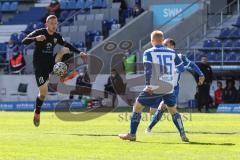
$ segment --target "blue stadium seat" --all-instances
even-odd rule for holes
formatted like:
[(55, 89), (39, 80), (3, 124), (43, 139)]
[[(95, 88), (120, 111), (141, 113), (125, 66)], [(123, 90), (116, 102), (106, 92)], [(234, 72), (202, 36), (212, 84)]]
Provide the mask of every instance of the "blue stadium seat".
[(229, 61), (235, 62), (237, 57), (236, 54), (238, 54), (234, 52), (230, 52), (229, 59)]
[(67, 2), (65, 0), (61, 0), (60, 3), (60, 8), (64, 10), (65, 9), (67, 9)]
[(93, 8), (102, 8), (102, 0), (95, 0), (93, 4)]
[(205, 53), (201, 52), (199, 53), (195, 53), (195, 61), (200, 61), (202, 56), (207, 54)]
[(75, 0), (70, 0), (67, 5), (67, 9), (76, 9), (76, 6), (77, 4)]
[(85, 47), (84, 42), (77, 42), (79, 43), (75, 43), (75, 47), (78, 48), (84, 48)]
[(240, 59), (240, 54), (238, 52), (236, 55), (236, 61), (238, 61), (239, 63)]
[(232, 47), (233, 42), (231, 41), (233, 40), (228, 40), (224, 43), (224, 47)]
[(229, 58), (228, 59), (229, 55), (228, 52), (224, 52), (223, 57), (223, 61), (226, 62), (227, 62)]
[(85, 0), (78, 0), (76, 6), (77, 9), (85, 9)]
[(211, 40), (205, 40), (203, 44), (204, 49), (205, 48), (208, 48), (213, 47), (213, 41)]
[(226, 52), (224, 55), (224, 61), (227, 62), (235, 62), (237, 58), (236, 55), (237, 54), (233, 51), (229, 52)]
[(34, 30), (33, 25), (33, 23), (29, 23), (26, 28), (24, 32), (27, 34), (33, 31)]
[(43, 24), (45, 23), (39, 22), (36, 23), (36, 28), (40, 29), (38, 28), (44, 28), (45, 25)]
[(101, 34), (102, 36), (101, 31), (95, 31), (95, 36), (101, 36)]
[(217, 53), (212, 51), (208, 53), (207, 56), (209, 61), (216, 61), (217, 59)]
[(107, 5), (107, 0), (102, 0), (102, 8), (107, 8), (108, 4)]
[(61, 12), (59, 18), (60, 23), (61, 22), (65, 20), (68, 16), (68, 11), (65, 10)]
[(1, 10), (4, 12), (10, 11), (10, 2), (3, 2)]
[(223, 52), (220, 51), (216, 52), (216, 60), (217, 62), (221, 62), (222, 60), (222, 53)]
[(125, 9), (124, 17), (127, 18), (134, 16), (133, 15), (133, 8), (129, 7), (126, 11)]
[(240, 40), (238, 40), (233, 43), (233, 47), (235, 47), (240, 48)]
[[(105, 0), (94, 0), (92, 3), (91, 0), (90, 1), (90, 3), (94, 4), (92, 5), (94, 9), (95, 8), (107, 8), (107, 1)], [(88, 3), (89, 3), (89, 2), (88, 1)]]
[(90, 40), (92, 35), (92, 32), (91, 31), (87, 31), (85, 34), (87, 39)]
[(10, 37), (10, 41), (11, 39), (14, 43), (18, 43), (19, 41), (18, 37), (18, 33), (12, 33)]
[(105, 29), (109, 31), (111, 28), (112, 23), (111, 22), (107, 20), (103, 20), (102, 22), (103, 26), (103, 29)]
[(222, 46), (222, 42), (220, 40), (216, 40), (212, 43), (214, 43), (214, 47), (221, 48)]
[(19, 2), (12, 2), (9, 9), (11, 11), (17, 11), (18, 3)]
[(231, 31), (228, 37), (232, 39), (240, 38), (240, 33), (238, 29), (234, 28), (232, 29), (231, 30)]
[(4, 54), (2, 53), (6, 52), (7, 48), (7, 45), (4, 43), (0, 43), (0, 54)]
[(216, 38), (223, 39), (228, 38), (229, 35), (231, 31), (229, 28), (224, 28), (222, 29), (221, 30), (219, 36)]
[(92, 0), (87, 0), (85, 3), (85, 8), (93, 8), (94, 1)]
[(236, 22), (233, 24), (232, 25), (239, 28), (240, 26), (240, 16), (239, 16)]

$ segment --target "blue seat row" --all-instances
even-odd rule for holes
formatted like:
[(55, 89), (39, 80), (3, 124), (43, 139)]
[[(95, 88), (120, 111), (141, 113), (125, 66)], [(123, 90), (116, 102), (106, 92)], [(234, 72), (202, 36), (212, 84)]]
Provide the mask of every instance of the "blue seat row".
[(240, 56), (239, 52), (231, 51), (227, 52), (226, 50), (223, 55), (223, 60), (222, 58), (222, 53), (219, 51), (211, 51), (209, 52), (203, 52), (195, 53), (195, 55), (191, 52), (187, 53), (187, 57), (192, 61), (200, 61), (202, 55), (203, 57), (203, 55), (207, 56), (209, 61), (212, 62), (221, 62), (222, 60), (225, 62), (239, 62), (240, 60)]
[(240, 39), (240, 29), (238, 28), (230, 28), (232, 29), (228, 28), (225, 28), (221, 29), (219, 36), (215, 38), (222, 39)]
[(227, 40), (221, 40), (223, 41), (219, 40), (205, 40), (203, 43), (203, 49), (204, 49), (207, 50), (205, 49), (215, 48), (228, 47), (232, 47), (236, 48), (240, 47), (240, 40), (234, 40), (236, 41), (229, 39)]
[(60, 3), (61, 10), (62, 8), (63, 10), (70, 9), (81, 9), (98, 8), (106, 8), (107, 6), (107, 1), (105, 0), (71, 0), (67, 1), (65, 0), (61, 0)]
[(4, 2), (0, 3), (0, 11), (3, 12), (13, 12), (17, 11), (18, 3), (19, 2)]

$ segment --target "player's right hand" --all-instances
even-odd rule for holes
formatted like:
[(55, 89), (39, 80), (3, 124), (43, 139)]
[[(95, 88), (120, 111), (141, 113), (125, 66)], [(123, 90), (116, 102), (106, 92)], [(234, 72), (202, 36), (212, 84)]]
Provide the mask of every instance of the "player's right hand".
[(47, 39), (46, 38), (44, 35), (40, 35), (36, 37), (36, 41), (40, 41), (41, 42)]

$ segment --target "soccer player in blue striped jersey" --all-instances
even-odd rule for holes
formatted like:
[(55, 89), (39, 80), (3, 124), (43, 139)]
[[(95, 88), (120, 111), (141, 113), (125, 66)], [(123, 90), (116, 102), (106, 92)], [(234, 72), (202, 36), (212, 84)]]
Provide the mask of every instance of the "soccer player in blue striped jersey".
[[(157, 110), (154, 108), (150, 108), (150, 115), (154, 114), (152, 118), (150, 123), (145, 131), (146, 133), (150, 133), (153, 127), (160, 121), (163, 114), (166, 108), (166, 107), (164, 103), (165, 102), (161, 102), (161, 103), (158, 109)], [(183, 62), (185, 68), (190, 68), (196, 72), (199, 76), (199, 85), (203, 84), (205, 78), (204, 75), (197, 65), (189, 60), (185, 55), (179, 54), (178, 55), (181, 59)], [(178, 97), (179, 91), (179, 82), (181, 75), (179, 72), (178, 74), (174, 75), (176, 76), (175, 78), (174, 93), (176, 97)], [(175, 42), (173, 39), (167, 38), (169, 39), (165, 39), (163, 43), (166, 47), (173, 49), (175, 48)], [(178, 127), (179, 131), (181, 130)]]
[[(126, 134), (119, 134), (119, 137), (124, 140), (136, 141), (136, 135), (137, 129), (141, 119), (141, 113), (144, 105), (153, 108), (158, 108), (161, 101), (163, 100), (169, 109), (170, 110), (176, 110), (176, 99), (173, 88), (175, 82), (174, 78), (176, 73), (180, 73), (184, 71), (183, 63), (174, 50), (163, 46), (164, 37), (161, 31), (156, 30), (151, 33), (151, 43), (153, 47), (145, 51), (143, 57), (144, 69), (146, 88), (140, 93), (133, 106), (133, 110), (131, 118), (130, 127), (130, 132)], [(173, 116), (173, 120), (177, 127), (181, 129), (181, 136), (186, 138), (180, 114), (176, 112), (172, 111), (174, 112)], [(171, 84), (171, 89), (163, 91), (157, 90), (160, 88), (164, 88), (166, 84)], [(158, 89), (153, 89), (157, 86), (152, 82), (157, 79)]]

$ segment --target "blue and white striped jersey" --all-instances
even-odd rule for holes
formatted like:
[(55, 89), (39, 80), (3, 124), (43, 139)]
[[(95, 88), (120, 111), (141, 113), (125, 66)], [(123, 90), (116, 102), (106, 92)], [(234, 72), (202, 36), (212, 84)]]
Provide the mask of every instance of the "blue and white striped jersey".
[[(169, 83), (173, 86), (175, 85), (176, 79), (175, 81), (176, 75), (175, 77), (176, 72), (179, 73), (184, 71), (184, 68), (182, 60), (179, 57), (174, 50), (167, 48), (162, 45), (158, 45), (156, 46), (151, 48), (145, 51), (143, 56), (144, 70), (146, 85), (150, 85), (152, 76), (157, 77), (159, 81), (163, 81)], [(153, 72), (152, 74), (153, 70), (154, 68), (154, 74)]]

